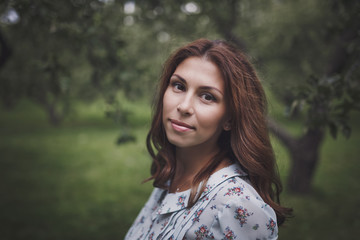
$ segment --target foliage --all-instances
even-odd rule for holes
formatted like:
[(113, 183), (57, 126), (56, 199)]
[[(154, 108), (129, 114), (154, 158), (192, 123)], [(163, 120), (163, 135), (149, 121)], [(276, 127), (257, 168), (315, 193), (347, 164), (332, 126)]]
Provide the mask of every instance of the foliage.
[(348, 75), (345, 77), (336, 76), (329, 78), (323, 78), (321, 79), (313, 76), (308, 79), (305, 84), (297, 88), (297, 95), (292, 105), (292, 110), (305, 107), (307, 111), (306, 115), (307, 119), (307, 127), (313, 129), (328, 127), (332, 136), (336, 139), (339, 128), (347, 139), (350, 135), (351, 129), (349, 125), (350, 110), (356, 110), (360, 111), (360, 86), (358, 78), (353, 78)]
[(358, 84), (359, 78), (358, 70), (360, 51), (359, 19), (360, 5), (359, 1), (327, 1), (323, 0), (311, 1), (244, 1), (227, 0), (220, 4), (213, 2), (199, 0), (193, 2), (183, 1), (171, 2), (154, 0), (152, 1), (142, 1), (138, 4), (139, 10), (136, 15), (138, 23), (151, 28), (156, 26), (153, 31), (159, 34), (166, 33), (172, 36), (171, 40), (192, 39), (199, 37), (225, 38), (233, 42), (250, 53), (267, 85), (279, 99), (287, 104), (288, 116), (295, 116), (302, 109), (307, 109), (304, 113), (304, 125), (305, 129), (329, 127), (331, 133), (334, 137), (339, 127), (343, 133), (348, 135), (349, 131), (348, 119), (350, 111), (358, 109), (358, 98), (360, 91)]
[(139, 59), (148, 59), (152, 56), (155, 63), (158, 57), (154, 52), (160, 47), (150, 48), (145, 48), (144, 42), (147, 37), (146, 30), (134, 25), (134, 30), (122, 24), (126, 13), (122, 12), (124, 2), (92, 1), (68, 1), (64, 2), (54, 1), (15, 1), (2, 2), (0, 9), (4, 9), (3, 14), (15, 9), (20, 19), (13, 24), (2, 21), (0, 33), (7, 45), (2, 44), (2, 53), (8, 48), (12, 53), (0, 70), (0, 95), (3, 104), (9, 108), (15, 105), (18, 100), (24, 97), (29, 98), (41, 105), (49, 114), (50, 120), (55, 124), (59, 123), (69, 110), (71, 103), (74, 99), (93, 100), (100, 96), (106, 99), (110, 104), (114, 102), (119, 89), (130, 98), (134, 98), (151, 93), (153, 84), (156, 79), (154, 68), (148, 60), (146, 65)]
[[(82, 1), (72, 0), (65, 3), (45, 0), (35, 2), (23, 0), (14, 0), (1, 3), (3, 15), (10, 10), (16, 10), (20, 19), (16, 24), (7, 24), (3, 21), (0, 31), (13, 53), (4, 67), (0, 68), (1, 80), (1, 88), (0, 95), (4, 104), (11, 106), (25, 95), (41, 104), (49, 112), (53, 112), (60, 117), (69, 111), (73, 99), (89, 100), (102, 96), (111, 104), (119, 101), (115, 98), (120, 90), (128, 97), (134, 99), (144, 96), (148, 98), (152, 95), (162, 62), (173, 47), (199, 37), (216, 38), (225, 38), (232, 41), (249, 52), (260, 69), (264, 80), (277, 97), (289, 105), (297, 105), (300, 99), (297, 88), (313, 75), (320, 79), (331, 78), (345, 78), (346, 72), (359, 62), (359, 39), (358, 28), (360, 4), (356, 1), (319, 0), (315, 1), (272, 1), (226, 0), (221, 4), (204, 0), (190, 1), (165, 1), (161, 0), (141, 1)], [(330, 74), (333, 58), (337, 58), (344, 63)], [(339, 47), (346, 50), (345, 58), (335, 54)], [(331, 129), (334, 134), (334, 121), (330, 120)], [(118, 108), (114, 113), (119, 112), (122, 107)], [(308, 126), (314, 124), (307, 121)]]
[[(360, 91), (359, 80), (360, 74), (359, 70), (360, 60), (360, 24), (360, 3), (356, 1), (296, 1), (268, 5), (272, 9), (263, 11), (264, 16), (259, 27), (258, 31), (267, 36), (255, 41), (256, 46), (262, 48), (259, 52), (262, 59), (267, 64), (266, 68), (272, 89), (278, 97), (288, 104), (290, 110), (289, 115), (296, 115), (301, 109), (305, 110), (305, 132), (309, 129), (322, 129), (329, 126), (331, 136), (336, 137), (339, 128), (346, 137), (350, 136), (350, 127), (348, 123), (349, 113), (353, 110), (359, 110), (359, 101)], [(284, 86), (288, 90), (284, 92)]]

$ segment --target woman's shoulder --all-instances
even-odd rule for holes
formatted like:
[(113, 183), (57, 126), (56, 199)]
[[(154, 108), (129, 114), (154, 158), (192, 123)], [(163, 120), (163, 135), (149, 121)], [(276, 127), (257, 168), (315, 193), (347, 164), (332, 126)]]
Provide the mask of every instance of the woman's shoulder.
[(210, 186), (206, 195), (199, 202), (199, 206), (194, 205), (193, 215), (189, 214), (193, 224), (187, 232), (186, 239), (195, 239), (203, 233), (210, 239), (277, 239), (277, 230), (276, 215), (272, 208), (267, 204), (263, 200), (249, 182), (244, 174), (236, 174), (232, 175), (230, 169), (225, 169), (215, 178), (218, 180), (216, 185), (211, 189), (211, 185), (215, 181), (214, 177), (210, 182)]
[(241, 206), (245, 208), (249, 207), (255, 211), (267, 211), (271, 215), (276, 216), (274, 211), (261, 197), (255, 189), (251, 184), (246, 176), (234, 176), (219, 184), (219, 189), (213, 199), (216, 204), (226, 208), (230, 205)]
[(223, 235), (236, 236), (240, 238), (245, 238), (250, 237), (262, 239), (277, 239), (277, 230), (276, 215), (273, 209), (265, 202), (251, 185), (244, 177), (235, 176), (230, 178), (225, 182), (219, 185), (220, 189), (212, 199), (212, 206), (216, 206), (217, 212), (215, 217), (216, 221), (213, 225), (214, 234), (219, 233), (218, 237), (223, 237)]
[(253, 187), (246, 176), (234, 176), (229, 178), (225, 181), (220, 184), (219, 185), (220, 188), (217, 194), (217, 198), (220, 200), (225, 201), (229, 201), (233, 199), (237, 200), (242, 199), (251, 200), (255, 200), (263, 202), (262, 198), (261, 197)]
[(221, 211), (225, 208), (228, 208), (229, 206), (240, 207), (250, 209), (254, 212), (259, 213), (263, 213), (270, 216), (274, 219), (276, 219), (276, 215), (274, 211), (261, 197), (255, 189), (251, 184), (245, 171), (237, 164), (233, 164), (215, 173), (210, 177), (206, 188), (203, 194), (208, 196), (212, 205), (216, 205), (218, 210)]
[(212, 191), (216, 192), (215, 196), (218, 201), (227, 201), (233, 198), (237, 199), (245, 197), (248, 198), (261, 198), (254, 188), (251, 185), (248, 179), (248, 174), (243, 170), (239, 164), (233, 164), (218, 171), (211, 175), (207, 183), (204, 193), (207, 194)]
[(237, 199), (242, 198), (250, 199), (254, 199), (262, 201), (261, 197), (253, 187), (250, 182), (247, 173), (243, 170), (239, 164), (234, 164), (222, 169), (215, 173), (210, 177), (208, 182), (207, 187), (211, 189), (215, 187), (218, 189), (217, 194), (217, 199), (226, 201), (233, 198)]

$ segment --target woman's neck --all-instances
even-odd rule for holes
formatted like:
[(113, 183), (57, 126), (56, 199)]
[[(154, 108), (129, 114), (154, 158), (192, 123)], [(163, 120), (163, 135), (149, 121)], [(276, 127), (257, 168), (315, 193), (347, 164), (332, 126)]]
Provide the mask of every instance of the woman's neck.
[(176, 148), (176, 171), (175, 175), (179, 175), (177, 177), (185, 178), (187, 177), (191, 177), (197, 174), (204, 165), (206, 165), (209, 160), (214, 157), (218, 150), (217, 148), (209, 149), (186, 148)]
[(172, 181), (172, 184), (170, 188), (170, 192), (182, 191), (190, 188), (193, 180), (197, 173), (217, 154), (219, 150), (217, 146), (211, 148), (198, 146), (199, 147), (185, 148), (176, 148), (175, 156), (176, 160), (176, 169), (174, 177)]
[[(174, 177), (173, 177), (169, 191), (174, 192), (183, 191), (191, 188), (192, 182), (194, 178), (199, 172), (220, 150), (216, 147), (212, 148), (203, 149), (195, 148), (176, 148), (176, 169)], [(230, 160), (225, 158), (217, 167), (214, 171), (217, 171), (231, 164)]]

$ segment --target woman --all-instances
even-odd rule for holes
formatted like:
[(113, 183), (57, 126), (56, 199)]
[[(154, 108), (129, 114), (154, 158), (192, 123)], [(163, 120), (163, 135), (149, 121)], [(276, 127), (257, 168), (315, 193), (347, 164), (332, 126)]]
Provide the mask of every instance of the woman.
[(279, 196), (281, 185), (276, 170), (275, 160), (266, 125), (266, 102), (264, 92), (253, 68), (247, 59), (240, 51), (224, 41), (214, 41), (200, 39), (177, 50), (166, 62), (161, 79), (151, 128), (147, 138), (148, 150), (153, 159), (151, 173), (155, 188), (152, 194), (127, 234), (125, 239), (277, 239), (278, 227), (292, 211), (279, 205)]

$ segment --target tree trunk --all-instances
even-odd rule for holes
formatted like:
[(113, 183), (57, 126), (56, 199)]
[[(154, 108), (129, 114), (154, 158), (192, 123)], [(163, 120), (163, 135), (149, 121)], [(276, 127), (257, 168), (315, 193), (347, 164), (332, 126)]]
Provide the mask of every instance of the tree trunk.
[(47, 98), (46, 93), (46, 91), (41, 91), (43, 92), (38, 92), (38, 95), (32, 98), (44, 109), (47, 114), (48, 118), (50, 124), (54, 126), (59, 126), (61, 123), (64, 117), (64, 112), (57, 110), (56, 103), (57, 105), (57, 101), (55, 100), (51, 101)]
[(58, 113), (55, 108), (55, 106), (51, 105), (47, 106), (46, 109), (48, 114), (49, 122), (54, 126), (59, 126), (62, 121), (63, 117), (62, 114)]
[(317, 165), (320, 157), (319, 154), (320, 148), (323, 141), (324, 131), (320, 129), (308, 130), (306, 134), (305, 134), (299, 138), (296, 138), (289, 134), (289, 132), (274, 121), (269, 118), (268, 121), (268, 127), (271, 132), (280, 140), (289, 151), (290, 155), (291, 162), (290, 173), (287, 181), (287, 187), (290, 192), (303, 194), (311, 192), (311, 185)]
[(300, 138), (295, 140), (295, 144), (290, 148), (288, 148), (290, 153), (291, 159), (292, 160), (291, 165), (290, 173), (288, 179), (288, 184), (287, 184), (289, 191), (296, 193), (305, 194), (311, 192), (311, 185), (317, 165), (319, 158), (319, 153), (321, 144), (323, 140), (324, 134), (322, 130), (309, 130), (305, 135)]
[(0, 32), (0, 65), (0, 69), (2, 68), (10, 57), (12, 53), (12, 49), (11, 48), (7, 43), (1, 31)]

